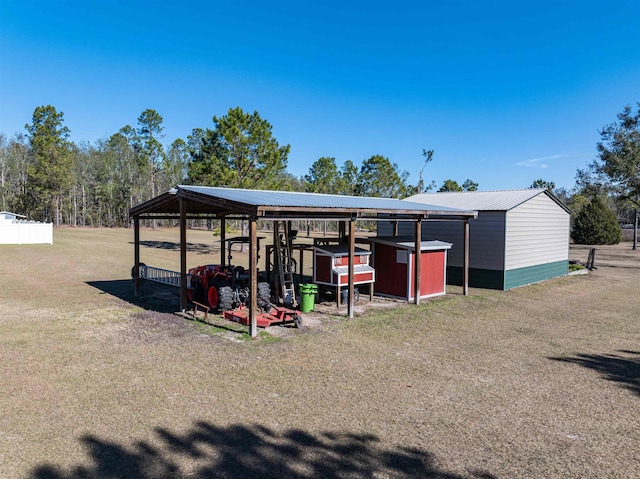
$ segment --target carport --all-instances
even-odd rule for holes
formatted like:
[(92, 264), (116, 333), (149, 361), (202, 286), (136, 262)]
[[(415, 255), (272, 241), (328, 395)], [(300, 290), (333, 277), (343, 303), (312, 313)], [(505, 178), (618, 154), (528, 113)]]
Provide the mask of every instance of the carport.
[[(129, 213), (134, 225), (134, 266), (133, 271), (135, 294), (139, 295), (140, 283), (139, 273), (140, 261), (140, 221), (159, 219), (180, 221), (180, 309), (185, 312), (187, 304), (187, 219), (212, 219), (221, 221), (222, 246), (224, 244), (225, 220), (243, 220), (248, 221), (250, 294), (248, 309), (250, 321), (249, 332), (252, 337), (257, 336), (257, 282), (258, 254), (257, 221), (264, 220), (276, 222), (294, 220), (331, 220), (340, 221), (342, 236), (348, 238), (349, 255), (347, 312), (350, 319), (354, 316), (354, 274), (355, 224), (357, 220), (404, 222), (414, 222), (414, 239), (417, 244), (421, 244), (422, 222), (431, 220), (463, 222), (464, 252), (464, 269), (463, 294), (468, 294), (467, 282), (469, 231), (468, 220), (476, 218), (477, 212), (394, 199), (291, 192), (180, 185), (167, 192), (130, 209)], [(420, 267), (415, 267), (414, 284), (420, 284)], [(419, 305), (421, 295), (415, 295), (414, 302)]]

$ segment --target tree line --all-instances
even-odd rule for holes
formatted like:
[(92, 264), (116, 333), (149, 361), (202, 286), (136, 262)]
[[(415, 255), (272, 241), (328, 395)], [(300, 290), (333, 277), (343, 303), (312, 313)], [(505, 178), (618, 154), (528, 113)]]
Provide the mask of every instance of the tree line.
[[(194, 128), (185, 140), (178, 138), (164, 148), (163, 118), (156, 110), (148, 109), (141, 113), (135, 126), (126, 125), (106, 139), (76, 144), (70, 141), (70, 131), (64, 124), (64, 114), (51, 105), (35, 108), (30, 124), (25, 125), (25, 131), (9, 139), (0, 132), (0, 210), (14, 211), (39, 221), (53, 222), (55, 226), (128, 226), (128, 209), (179, 184), (194, 184), (212, 186), (400, 198), (433, 189), (434, 184), (424, 187), (421, 171), (419, 184), (411, 185), (408, 181), (409, 173), (382, 155), (373, 155), (358, 166), (349, 159), (340, 167), (333, 157), (321, 157), (312, 164), (307, 175), (296, 177), (287, 172), (290, 145), (280, 145), (272, 133), (272, 126), (256, 112), (248, 113), (239, 108), (231, 108), (223, 117), (213, 116), (213, 128)], [(461, 187), (454, 180), (446, 180), (440, 191), (477, 189), (478, 184), (468, 180)], [(426, 163), (432, 159), (433, 153), (424, 151)]]
[[(373, 155), (358, 166), (350, 159), (339, 165), (334, 157), (321, 157), (314, 162), (305, 176), (297, 177), (287, 172), (290, 145), (281, 145), (273, 135), (271, 125), (256, 112), (250, 113), (233, 107), (223, 116), (213, 116), (212, 128), (194, 128), (185, 140), (179, 138), (164, 147), (163, 117), (153, 109), (142, 111), (135, 126), (126, 125), (109, 137), (95, 142), (75, 144), (69, 139), (70, 131), (64, 124), (64, 115), (51, 105), (35, 108), (30, 125), (10, 139), (0, 132), (0, 210), (17, 212), (35, 220), (75, 226), (128, 226), (128, 209), (152, 198), (178, 184), (186, 184), (380, 197), (403, 198), (413, 194), (436, 190), (435, 182), (426, 183), (423, 178), (424, 169), (433, 159), (434, 150), (423, 150), (424, 163), (416, 185), (408, 183), (409, 173), (382, 155)], [(598, 156), (586, 167), (577, 171), (575, 189), (556, 188), (554, 182), (538, 179), (531, 184), (532, 188), (549, 188), (577, 214), (595, 199), (616, 212), (619, 221), (637, 223), (637, 213), (640, 208), (640, 102), (635, 109), (627, 105), (616, 120), (600, 130), (601, 140), (597, 145)], [(480, 186), (469, 178), (461, 184), (448, 178), (437, 191), (475, 191)], [(634, 237), (634, 248), (637, 243), (637, 225)]]

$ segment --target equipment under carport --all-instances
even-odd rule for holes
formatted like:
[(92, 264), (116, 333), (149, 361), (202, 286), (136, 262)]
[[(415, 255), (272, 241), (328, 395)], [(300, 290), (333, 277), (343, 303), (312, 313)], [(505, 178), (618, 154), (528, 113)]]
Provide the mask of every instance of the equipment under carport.
[[(270, 304), (261, 304), (260, 307), (262, 310), (256, 317), (257, 327), (268, 327), (274, 324), (278, 324), (285, 325), (290, 324), (300, 328), (302, 319), (300, 314), (296, 311), (283, 307)], [(239, 308), (223, 312), (223, 318), (245, 325), (249, 325), (249, 321), (248, 308), (242, 304)]]

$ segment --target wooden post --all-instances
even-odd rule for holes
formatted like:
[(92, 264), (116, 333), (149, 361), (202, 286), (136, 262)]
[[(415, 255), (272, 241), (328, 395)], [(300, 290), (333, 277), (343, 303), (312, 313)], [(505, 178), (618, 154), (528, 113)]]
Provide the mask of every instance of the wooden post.
[(468, 295), (469, 263), (469, 224), (468, 220), (464, 220), (464, 229), (463, 252), (463, 295)]
[(140, 224), (139, 217), (135, 215), (134, 220), (134, 267), (133, 271), (134, 277), (134, 294), (136, 297), (139, 296), (140, 288), (140, 274), (139, 270), (140, 260)]
[(221, 257), (220, 264), (224, 266), (227, 260), (226, 255), (226, 221), (223, 215), (220, 219), (220, 235), (221, 253)]
[(339, 231), (338, 235), (341, 241), (340, 242), (342, 245), (345, 241), (345, 228), (346, 230), (345, 223), (347, 223), (343, 221), (339, 221)]
[[(633, 239), (633, 243), (632, 250), (637, 250), (638, 240), (638, 226), (639, 218), (638, 207), (636, 207), (634, 211), (634, 222)], [(637, 205), (638, 195), (636, 195), (636, 203)]]
[(271, 265), (271, 256), (274, 252), (273, 245), (266, 244), (265, 248), (265, 252), (266, 256), (265, 263), (266, 277), (268, 282), (272, 282)]
[(256, 218), (252, 217), (249, 222), (249, 270), (249, 278), (250, 282), (249, 291), (249, 332), (251, 337), (254, 338), (257, 336), (257, 303), (258, 283), (257, 279), (258, 271), (258, 258), (257, 235), (257, 222)]
[(414, 259), (414, 302), (417, 306), (420, 304), (421, 276), (421, 233), (422, 223), (419, 218), (415, 223), (415, 233), (414, 238), (415, 242)]
[[(279, 272), (281, 267), (278, 262), (278, 258), (281, 253), (276, 251), (278, 243), (278, 239), (280, 232), (280, 221), (273, 221), (273, 245), (272, 249), (273, 253), (273, 283), (272, 281), (273, 288), (277, 293), (277, 298), (280, 298), (282, 295), (282, 290), (280, 282), (280, 277)], [(284, 301), (284, 298), (281, 299)]]
[(187, 221), (186, 217), (187, 209), (187, 200), (179, 196), (180, 214), (180, 279), (181, 277), (180, 286), (180, 308), (182, 312), (185, 312), (187, 308), (187, 246), (186, 227)]
[[(349, 222), (349, 239), (348, 284), (348, 315), (349, 319), (353, 319), (354, 315), (354, 274), (355, 252), (355, 218), (352, 218)], [(338, 293), (340, 293), (340, 288), (338, 288)]]
[(299, 261), (298, 265), (299, 269), (299, 284), (304, 284), (304, 248), (301, 244), (299, 251)]

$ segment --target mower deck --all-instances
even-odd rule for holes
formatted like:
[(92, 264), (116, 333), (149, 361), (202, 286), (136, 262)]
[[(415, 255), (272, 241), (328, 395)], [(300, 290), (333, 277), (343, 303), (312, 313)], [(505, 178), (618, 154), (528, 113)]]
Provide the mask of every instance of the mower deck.
[[(269, 312), (264, 311), (256, 315), (256, 320), (257, 326), (265, 328), (275, 324), (293, 324), (298, 328), (300, 324), (301, 318), (297, 311), (278, 306), (271, 306)], [(223, 318), (245, 325), (249, 325), (249, 321), (248, 308), (242, 304), (240, 307), (234, 310), (223, 311)]]

